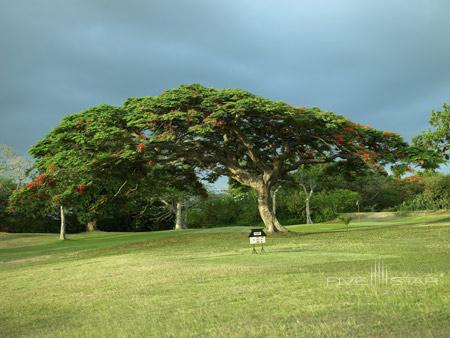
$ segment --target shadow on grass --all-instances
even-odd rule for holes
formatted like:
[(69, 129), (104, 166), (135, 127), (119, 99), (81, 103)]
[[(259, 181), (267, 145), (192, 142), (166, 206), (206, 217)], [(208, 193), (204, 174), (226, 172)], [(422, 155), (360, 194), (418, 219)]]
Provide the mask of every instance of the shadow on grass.
[(378, 230), (382, 230), (395, 229), (405, 227), (415, 226), (423, 224), (430, 224), (441, 223), (444, 221), (437, 220), (439, 221), (425, 222), (413, 222), (397, 224), (375, 225), (377, 226), (371, 225), (366, 225), (368, 226), (360, 225), (357, 227), (351, 227), (351, 225), (347, 231), (346, 227), (339, 228), (327, 230), (309, 231), (303, 231), (299, 230), (291, 231), (300, 234), (304, 236), (323, 234), (337, 233), (356, 232), (361, 232)]
[(306, 252), (307, 250), (300, 248), (294, 248), (290, 249), (270, 249), (270, 253), (291, 253), (302, 252)]

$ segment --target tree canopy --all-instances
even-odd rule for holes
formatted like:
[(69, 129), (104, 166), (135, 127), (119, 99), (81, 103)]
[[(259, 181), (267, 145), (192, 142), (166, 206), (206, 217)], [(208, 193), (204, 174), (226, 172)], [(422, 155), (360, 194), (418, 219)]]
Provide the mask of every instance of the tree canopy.
[(258, 196), (258, 206), (261, 217), (269, 231), (284, 230), (271, 209), (269, 201), (272, 187), (281, 179), (302, 165), (311, 165), (325, 163), (334, 163), (351, 173), (362, 168), (368, 168), (373, 171), (384, 172), (386, 165), (400, 163), (408, 154), (409, 148), (399, 135), (355, 123), (334, 113), (322, 111), (318, 108), (294, 107), (283, 102), (263, 98), (239, 89), (228, 89), (218, 90), (195, 84), (175, 88), (154, 97), (130, 98), (125, 103), (125, 108), (128, 112), (128, 126), (136, 129), (139, 134), (149, 135), (142, 143), (142, 153), (151, 148), (155, 163), (180, 163), (189, 165), (207, 173), (208, 178), (213, 180), (221, 175), (225, 175), (255, 190)]
[[(115, 211), (120, 203), (129, 204), (130, 198), (141, 201), (145, 208), (152, 203), (152, 199), (169, 196), (177, 192), (205, 194), (205, 190), (191, 167), (187, 165), (167, 165), (163, 168), (154, 162), (150, 151), (143, 152), (143, 141), (148, 137), (144, 134), (136, 134), (134, 128), (129, 127), (125, 119), (127, 112), (122, 108), (105, 105), (101, 105), (76, 114), (69, 115), (53, 130), (30, 149), (30, 153), (35, 159), (36, 176), (24, 187), (15, 192), (12, 197), (13, 205), (19, 208), (23, 203), (36, 204), (39, 209), (54, 208), (61, 205), (76, 211), (83, 222), (95, 221), (100, 215), (104, 216)], [(148, 200), (143, 203), (143, 198)]]

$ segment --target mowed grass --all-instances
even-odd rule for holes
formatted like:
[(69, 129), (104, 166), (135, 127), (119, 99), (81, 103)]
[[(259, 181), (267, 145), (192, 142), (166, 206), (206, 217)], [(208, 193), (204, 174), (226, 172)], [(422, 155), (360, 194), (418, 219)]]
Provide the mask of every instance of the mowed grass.
[[(70, 240), (61, 243), (55, 234), (0, 234), (0, 337), (32, 336), (45, 337), (291, 337), (299, 336), (316, 337), (366, 336), (379, 337), (450, 337), (450, 212), (408, 214), (401, 216), (389, 213), (363, 214), (359, 222), (357, 215), (348, 232), (341, 223), (290, 226), (291, 233), (270, 235), (267, 240), (266, 254), (252, 255), (247, 236), (249, 228), (241, 227), (147, 233), (99, 233), (69, 235)], [(389, 271), (386, 283), (371, 283), (370, 273), (375, 263), (382, 261)]]

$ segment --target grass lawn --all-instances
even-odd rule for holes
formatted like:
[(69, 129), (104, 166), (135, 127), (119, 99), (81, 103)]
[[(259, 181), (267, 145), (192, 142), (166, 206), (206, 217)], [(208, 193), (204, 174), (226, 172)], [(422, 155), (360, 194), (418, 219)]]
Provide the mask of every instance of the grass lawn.
[[(126, 337), (130, 336), (181, 337), (224, 337), (363, 336), (450, 337), (450, 212), (397, 215), (388, 213), (363, 214), (358, 222), (351, 223), (348, 233), (340, 223), (290, 226), (290, 234), (268, 236), (265, 255), (252, 255), (247, 236), (249, 228), (241, 227), (147, 233), (101, 233), (69, 235), (70, 240), (61, 243), (55, 234), (0, 234), (0, 337), (30, 336), (49, 337)], [(375, 265), (382, 263), (387, 270), (388, 278), (370, 278)]]

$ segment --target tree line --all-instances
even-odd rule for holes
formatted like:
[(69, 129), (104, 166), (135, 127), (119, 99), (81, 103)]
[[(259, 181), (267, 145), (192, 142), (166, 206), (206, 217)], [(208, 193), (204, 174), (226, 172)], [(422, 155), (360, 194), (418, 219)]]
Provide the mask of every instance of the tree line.
[[(299, 219), (309, 222), (324, 220), (339, 212), (347, 211), (358, 203), (363, 208), (389, 208), (410, 202), (412, 196), (426, 194), (428, 183), (406, 182), (405, 173), (411, 172), (410, 177), (427, 177), (449, 158), (449, 105), (445, 105), (442, 112), (433, 112), (430, 122), (432, 129), (422, 133), (409, 144), (398, 134), (379, 130), (350, 121), (342, 116), (313, 107), (294, 107), (283, 102), (266, 99), (239, 89), (214, 89), (196, 84), (174, 88), (154, 97), (129, 98), (121, 107), (102, 105), (66, 117), (29, 151), (34, 160), (26, 179), (3, 179), (2, 187), (9, 205), (3, 212), (4, 228), (20, 219), (39, 218), (59, 224), (61, 240), (65, 238), (67, 223), (75, 229), (138, 230), (180, 229), (190, 226), (207, 226), (209, 221), (205, 215), (224, 212), (215, 203), (229, 208), (241, 198), (241, 205), (248, 205), (249, 223), (262, 222), (269, 232), (286, 231), (280, 220)], [(392, 203), (370, 202), (378, 193), (366, 194), (369, 185), (362, 182), (375, 182), (373, 188), (388, 185), (399, 189), (389, 192)], [(230, 181), (229, 193), (218, 196), (208, 192), (207, 186), (221, 176), (227, 176)], [(380, 200), (389, 200), (384, 193)], [(14, 232), (14, 225), (6, 229)]]

